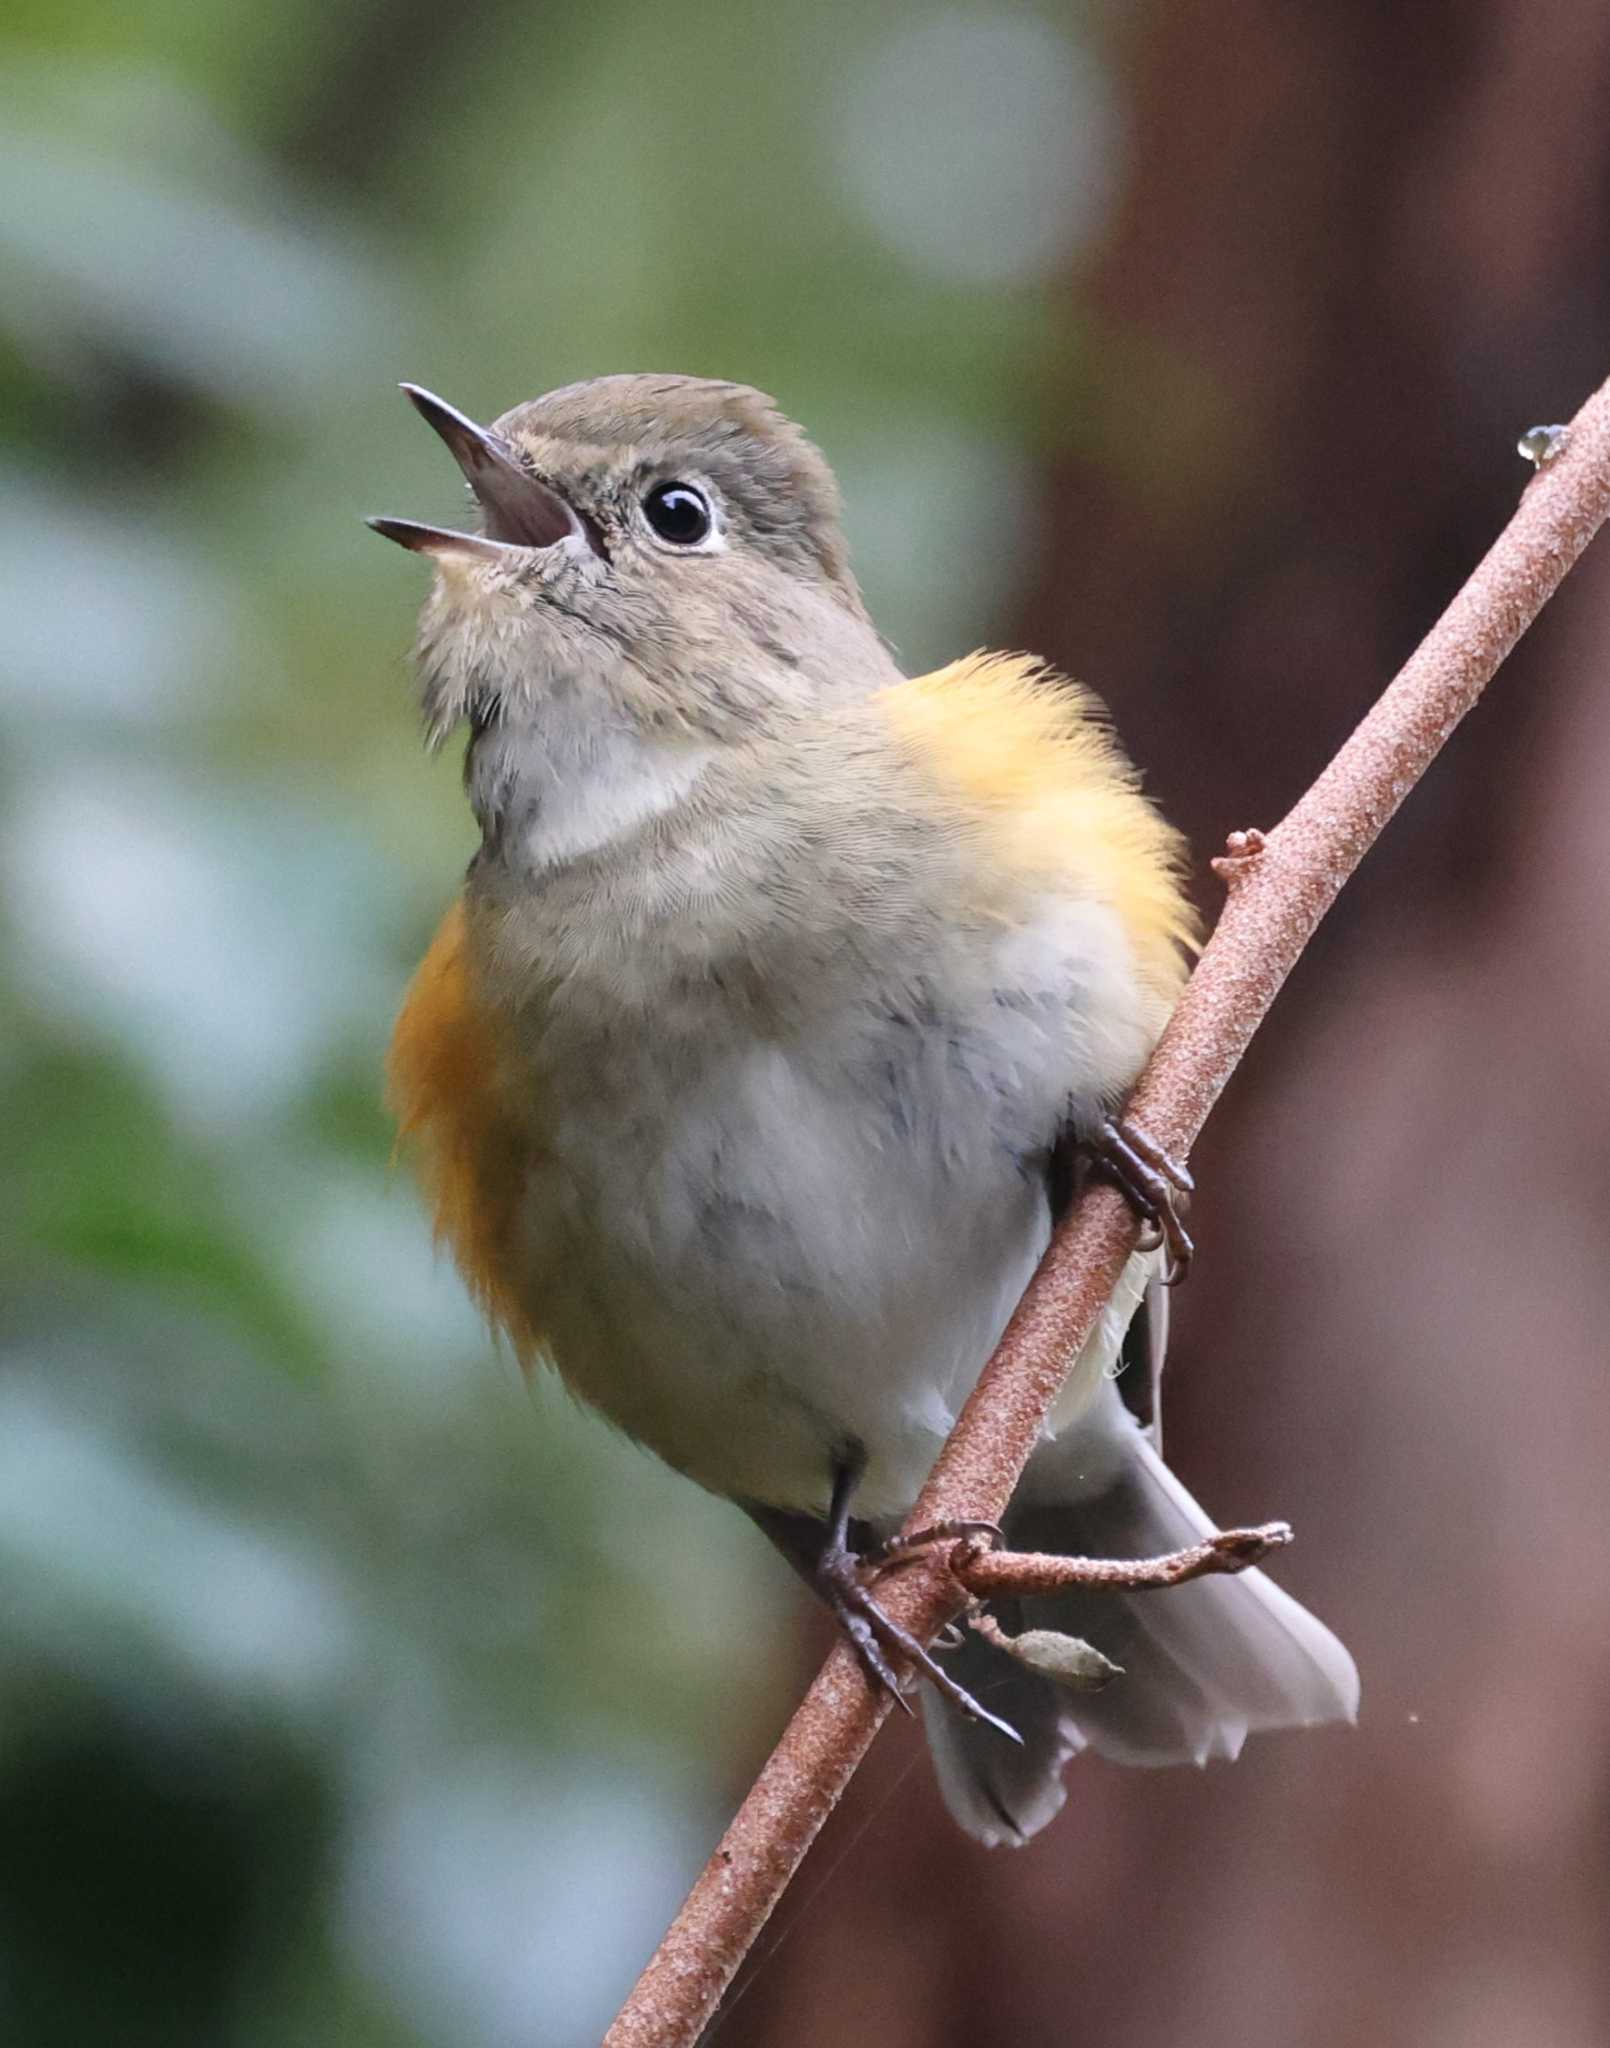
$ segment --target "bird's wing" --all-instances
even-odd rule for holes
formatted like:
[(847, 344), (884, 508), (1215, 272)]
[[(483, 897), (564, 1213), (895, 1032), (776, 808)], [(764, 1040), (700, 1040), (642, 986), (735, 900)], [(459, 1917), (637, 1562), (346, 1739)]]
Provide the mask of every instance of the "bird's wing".
[[(989, 848), (988, 872), (1031, 880), (1050, 894), (1103, 903), (1112, 909), (1126, 938), (1155, 1036), (1160, 1032), (1184, 982), (1188, 954), (1198, 943), (1197, 919), (1184, 888), (1185, 844), (1144, 795), (1098, 701), (1090, 692), (1021, 655), (976, 654), (931, 674), (894, 685), (877, 699), (894, 730), (959, 808), (971, 831)], [(1125, 1338), (1120, 1384), (1126, 1403), (1156, 1441), (1161, 1436), (1160, 1381), (1166, 1326), (1166, 1297), (1151, 1284)], [(1065, 1127), (1046, 1157), (1046, 1187), (1053, 1220), (1059, 1217), (1086, 1174), (1075, 1131)], [(1134, 1078), (1131, 1072), (1110, 1077), (1115, 1096)]]

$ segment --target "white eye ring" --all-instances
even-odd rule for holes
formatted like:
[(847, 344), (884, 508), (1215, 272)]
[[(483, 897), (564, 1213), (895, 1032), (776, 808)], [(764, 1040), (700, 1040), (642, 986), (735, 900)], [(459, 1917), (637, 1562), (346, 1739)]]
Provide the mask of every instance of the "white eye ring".
[(724, 545), (710, 493), (698, 484), (679, 478), (657, 480), (643, 492), (640, 504), (643, 518), (656, 539), (665, 547), (679, 553), (709, 553)]

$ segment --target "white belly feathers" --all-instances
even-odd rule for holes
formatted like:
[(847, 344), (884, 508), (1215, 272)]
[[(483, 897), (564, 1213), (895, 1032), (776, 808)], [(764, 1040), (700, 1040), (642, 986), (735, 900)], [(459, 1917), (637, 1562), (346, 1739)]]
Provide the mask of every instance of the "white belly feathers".
[[(988, 987), (962, 1020), (846, 1012), (812, 1034), (769, 1044), (731, 1026), (714, 994), (702, 1030), (656, 1027), (650, 1013), (626, 1027), (571, 1039), (575, 1073), (561, 1073), (522, 1211), (523, 1276), (572, 1387), (677, 1468), (719, 1493), (802, 1511), (825, 1507), (835, 1459), (865, 1456), (856, 1510), (872, 1519), (898, 1516), (909, 1505), (1043, 1251), (1050, 1227), (1043, 1175), (1045, 1152), (1073, 1103), (1092, 1122), (1103, 1107), (1086, 1069), (1084, 1093), (1070, 1095), (1070, 1071), (1085, 1064), (1069, 1045), (1066, 959), (1054, 1001), (1013, 976), (1010, 997)], [(1093, 1342), (1058, 1411), (1063, 1426), (1085, 1409), (1139, 1296), (1139, 1278)], [(1021, 969), (1025, 935), (1015, 932), (1001, 942)]]

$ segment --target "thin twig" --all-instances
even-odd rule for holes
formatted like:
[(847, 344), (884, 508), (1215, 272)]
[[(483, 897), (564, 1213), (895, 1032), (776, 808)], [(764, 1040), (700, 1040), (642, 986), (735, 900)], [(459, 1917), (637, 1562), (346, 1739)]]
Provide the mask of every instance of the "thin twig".
[[(1610, 512), (1610, 386), (1603, 387), (1574, 419), (1565, 449), (1528, 484), (1516, 513), (1453, 603), (1321, 777), (1272, 833), (1237, 835), (1218, 867), (1230, 887), (1226, 909), (1126, 1110), (1126, 1118), (1176, 1158), (1183, 1160), (1286, 976), (1347, 877)], [(891, 1707), (869, 1689), (850, 1648), (835, 1648), (606, 2038), (604, 2048), (690, 2048)], [(1112, 1187), (1091, 1185), (1066, 1217), (957, 1423), (906, 1525), (916, 1529), (956, 1519), (999, 1520), (1064, 1376), (1114, 1287), (1138, 1235), (1134, 1215)], [(913, 1566), (889, 1589), (888, 1609), (925, 1641), (957, 1610), (944, 1557)]]
[(959, 1544), (947, 1561), (951, 1574), (969, 1594), (979, 1597), (1040, 1597), (1080, 1588), (1139, 1590), (1173, 1587), (1207, 1575), (1240, 1573), (1292, 1541), (1292, 1528), (1282, 1521), (1254, 1527), (1220, 1531), (1198, 1543), (1169, 1554), (1145, 1559), (1121, 1560), (993, 1550), (974, 1543)]

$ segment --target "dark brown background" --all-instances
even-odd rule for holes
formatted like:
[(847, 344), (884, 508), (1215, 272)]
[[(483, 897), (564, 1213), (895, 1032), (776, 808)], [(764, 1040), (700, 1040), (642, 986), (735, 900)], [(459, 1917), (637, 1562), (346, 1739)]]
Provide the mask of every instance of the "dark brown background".
[[(1062, 1819), (1023, 1853), (986, 1853), (956, 1839), (905, 1730), (884, 1741), (780, 1916), (781, 1940), (716, 2036), (722, 2048), (875, 2041), (879, 2048), (1109, 2047), (1592, 2048), (1610, 2038), (1610, 1045), (1610, 556), (1591, 556), (1371, 857), (1282, 999), (1199, 1149), (1201, 1261), (1179, 1306), (1167, 1412), (1172, 1458), (1226, 1520), (1289, 1514), (1300, 1542), (1282, 1576), (1349, 1640), (1364, 1676), (1358, 1731), (1253, 1741), (1237, 1766), (1144, 1776), (1081, 1762)], [(1534, 419), (1566, 416), (1604, 370), (1610, 303), (1610, 13), (1555, 4), (1281, 6), (1152, 8), (1129, 46), (1136, 165), (1113, 243), (1076, 304), (1126, 338), (1107, 364), (1108, 426), (1149, 459), (1058, 463), (1048, 541), (1020, 600), (1020, 639), (1101, 688), (1151, 782), (1207, 860), (1230, 828), (1276, 820), (1453, 592), (1525, 480), (1512, 442)], [(1193, 374), (1182, 390), (1152, 372), (1135, 336)]]

